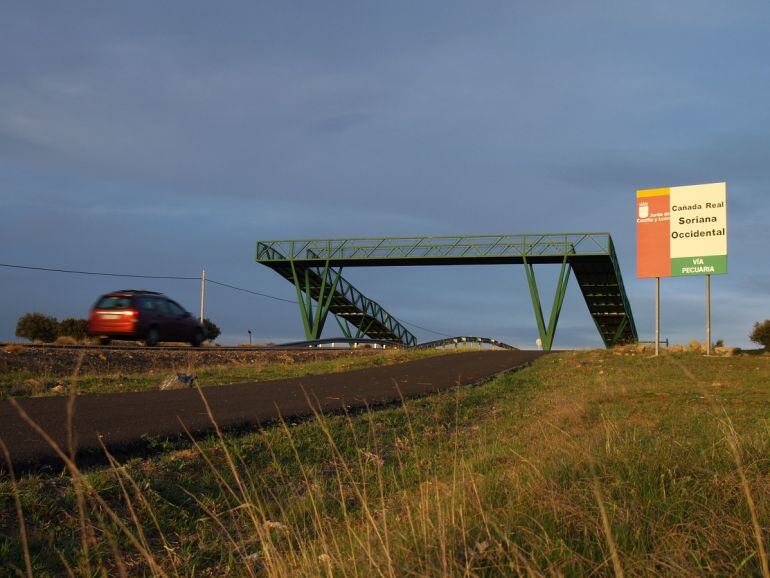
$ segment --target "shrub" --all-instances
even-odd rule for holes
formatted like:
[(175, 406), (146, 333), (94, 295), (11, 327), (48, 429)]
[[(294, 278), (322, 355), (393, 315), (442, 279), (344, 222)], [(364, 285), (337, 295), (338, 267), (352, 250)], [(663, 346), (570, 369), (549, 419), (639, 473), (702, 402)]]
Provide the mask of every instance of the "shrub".
[(751, 341), (761, 345), (766, 349), (770, 349), (770, 320), (766, 320), (761, 323), (755, 323), (753, 330), (749, 337)]
[(58, 330), (58, 322), (56, 318), (35, 312), (24, 314), (18, 319), (16, 329), (16, 336), (25, 338), (31, 341), (35, 341), (52, 342), (56, 339)]
[(205, 339), (212, 341), (216, 339), (221, 333), (220, 328), (208, 318), (204, 318), (203, 323), (205, 335)]
[(87, 328), (88, 322), (86, 319), (72, 318), (66, 318), (59, 323), (58, 330), (58, 335), (61, 337), (70, 337), (76, 340), (84, 340), (87, 336)]

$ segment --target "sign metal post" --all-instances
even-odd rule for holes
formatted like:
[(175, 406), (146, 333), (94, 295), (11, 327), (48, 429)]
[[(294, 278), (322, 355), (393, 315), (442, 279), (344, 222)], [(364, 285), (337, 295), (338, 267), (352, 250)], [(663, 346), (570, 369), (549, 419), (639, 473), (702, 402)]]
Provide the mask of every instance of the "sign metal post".
[(660, 334), (660, 277), (656, 277), (656, 294), (655, 317), (655, 356), (659, 356)]
[(706, 324), (706, 354), (711, 355), (711, 274), (706, 275)]

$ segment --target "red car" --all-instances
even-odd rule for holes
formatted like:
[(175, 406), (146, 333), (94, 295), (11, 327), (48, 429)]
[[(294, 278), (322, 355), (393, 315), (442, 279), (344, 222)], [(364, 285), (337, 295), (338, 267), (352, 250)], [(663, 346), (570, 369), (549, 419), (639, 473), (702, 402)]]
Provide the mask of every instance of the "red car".
[(90, 313), (87, 331), (89, 335), (98, 337), (103, 344), (112, 339), (143, 340), (147, 346), (153, 346), (162, 341), (188, 342), (197, 347), (205, 340), (205, 330), (201, 323), (181, 306), (161, 293), (135, 290), (123, 290), (106, 294), (99, 298)]

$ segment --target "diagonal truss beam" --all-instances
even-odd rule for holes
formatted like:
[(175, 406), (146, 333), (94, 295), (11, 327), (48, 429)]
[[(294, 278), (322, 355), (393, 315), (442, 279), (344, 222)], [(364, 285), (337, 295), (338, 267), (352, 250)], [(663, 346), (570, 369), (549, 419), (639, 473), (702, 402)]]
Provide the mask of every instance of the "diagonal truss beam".
[(305, 263), (287, 259), (283, 265), (272, 267), (282, 276), (295, 286), (302, 325), (308, 340), (319, 339), (330, 314), (349, 321), (350, 325), (357, 328), (357, 332), (375, 339), (390, 340), (409, 346), (416, 345), (416, 337), (378, 304), (363, 295), (342, 276), (342, 268), (335, 269), (328, 260), (308, 267)]
[(616, 345), (620, 340), (628, 324), (628, 317), (624, 317), (619, 324), (617, 329), (611, 341), (610, 346)]
[[(335, 319), (344, 336), (349, 339), (356, 339), (361, 338), (366, 335), (371, 328), (374, 322), (373, 319), (366, 323), (365, 318), (361, 317), (361, 322), (357, 325), (350, 322), (349, 320), (345, 319), (341, 321), (339, 317), (335, 316)], [(351, 324), (356, 330), (354, 335), (350, 328)]]

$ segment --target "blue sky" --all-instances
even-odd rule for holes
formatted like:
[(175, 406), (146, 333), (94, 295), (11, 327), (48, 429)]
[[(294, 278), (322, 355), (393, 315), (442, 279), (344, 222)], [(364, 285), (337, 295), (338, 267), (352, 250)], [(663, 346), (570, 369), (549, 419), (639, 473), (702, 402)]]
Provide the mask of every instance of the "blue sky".
[[(610, 231), (614, 237), (636, 321), (643, 338), (653, 335), (654, 281), (635, 279), (634, 190), (649, 187), (728, 181), (730, 274), (713, 279), (714, 338), (745, 347), (753, 321), (770, 317), (770, 274), (765, 267), (770, 173), (770, 36), (770, 5), (759, 2), (260, 2), (33, 3), (0, 1), (0, 263), (164, 275), (196, 275), (204, 265), (213, 279), (291, 299), (294, 289), (274, 273), (253, 263), (256, 239), (425, 234), (470, 234), (554, 231)], [(537, 333), (521, 266), (464, 268), (350, 269), (345, 276), (398, 318), (446, 333), (486, 335), (531, 347)], [(142, 282), (0, 269), (0, 340), (13, 338), (16, 317), (32, 309), (61, 317), (84, 316), (100, 292), (129, 287), (161, 290), (195, 311), (199, 286), (191, 281)], [(302, 338), (297, 307), (210, 286), (207, 314), (222, 327), (225, 342), (244, 341), (249, 328), (260, 341)], [(704, 279), (663, 280), (662, 334), (682, 343), (705, 335)], [(576, 284), (570, 284), (555, 346), (590, 347), (600, 343)], [(542, 268), (542, 283), (548, 285), (558, 271)], [(415, 329), (422, 340), (433, 336)]]

